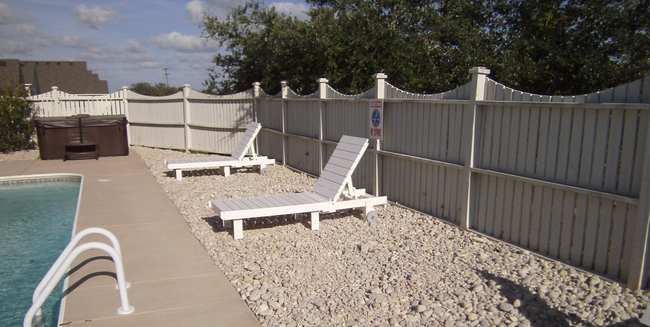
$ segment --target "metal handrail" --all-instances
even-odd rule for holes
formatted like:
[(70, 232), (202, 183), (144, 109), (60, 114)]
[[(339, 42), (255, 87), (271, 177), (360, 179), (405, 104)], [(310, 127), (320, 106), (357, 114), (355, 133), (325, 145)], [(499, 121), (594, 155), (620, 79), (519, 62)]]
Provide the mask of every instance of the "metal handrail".
[[(121, 304), (117, 311), (119, 315), (131, 314), (135, 310), (129, 303), (127, 289), (128, 286), (125, 277), (120, 246), (115, 236), (110, 232), (101, 228), (89, 228), (77, 234), (64, 250), (55, 263), (38, 285), (34, 293), (32, 305), (26, 314), (23, 323), (23, 327), (33, 327), (33, 323), (34, 317), (38, 317), (37, 321), (42, 323), (40, 308), (63, 277), (74, 260), (83, 252), (94, 249), (101, 250), (110, 255), (114, 263), (117, 277), (117, 287), (119, 292)], [(113, 247), (101, 242), (91, 242), (76, 246), (82, 238), (91, 234), (100, 234), (105, 236), (112, 242)]]
[[(105, 229), (97, 227), (90, 227), (77, 233), (64, 249), (60, 255), (37, 286), (33, 294), (32, 301), (35, 302), (38, 296), (42, 291), (46, 283), (47, 283), (61, 263), (84, 237), (94, 234), (104, 235), (111, 243), (114, 249), (121, 258), (121, 248), (117, 237), (111, 232)], [(128, 281), (127, 286), (128, 288)]]

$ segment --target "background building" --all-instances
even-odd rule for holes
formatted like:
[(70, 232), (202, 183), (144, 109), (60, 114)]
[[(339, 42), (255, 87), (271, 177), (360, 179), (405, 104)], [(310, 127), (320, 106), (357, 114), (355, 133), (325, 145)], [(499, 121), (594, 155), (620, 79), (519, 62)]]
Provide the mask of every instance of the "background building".
[(98, 75), (87, 69), (86, 61), (23, 61), (15, 59), (0, 59), (0, 89), (11, 87), (21, 86), (26, 83), (32, 84), (31, 90), (32, 94), (37, 94), (48, 92), (52, 86), (58, 86), (59, 90), (75, 94), (103, 94), (108, 93), (108, 86), (107, 81), (99, 79)]

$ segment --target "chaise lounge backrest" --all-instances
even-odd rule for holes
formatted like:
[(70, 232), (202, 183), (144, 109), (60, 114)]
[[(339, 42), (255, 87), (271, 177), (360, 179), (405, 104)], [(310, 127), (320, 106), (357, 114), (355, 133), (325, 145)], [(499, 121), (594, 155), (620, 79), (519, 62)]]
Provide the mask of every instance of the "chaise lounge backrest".
[(314, 186), (314, 192), (332, 201), (336, 201), (341, 194), (347, 181), (351, 177), (368, 146), (368, 139), (343, 135), (340, 140), (328, 161), (321, 175)]
[(245, 156), (249, 149), (252, 145), (257, 135), (261, 129), (261, 124), (254, 122), (252, 122), (246, 125), (246, 129), (244, 133), (241, 137), (239, 142), (233, 151), (232, 150), (231, 156), (237, 160), (242, 160)]

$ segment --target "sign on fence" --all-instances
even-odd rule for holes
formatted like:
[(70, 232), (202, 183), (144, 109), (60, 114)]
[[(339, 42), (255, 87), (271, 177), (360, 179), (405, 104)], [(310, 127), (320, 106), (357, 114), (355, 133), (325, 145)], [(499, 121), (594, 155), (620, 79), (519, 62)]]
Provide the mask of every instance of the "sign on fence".
[(369, 100), (369, 132), (368, 134), (371, 139), (383, 139), (383, 101), (379, 100)]

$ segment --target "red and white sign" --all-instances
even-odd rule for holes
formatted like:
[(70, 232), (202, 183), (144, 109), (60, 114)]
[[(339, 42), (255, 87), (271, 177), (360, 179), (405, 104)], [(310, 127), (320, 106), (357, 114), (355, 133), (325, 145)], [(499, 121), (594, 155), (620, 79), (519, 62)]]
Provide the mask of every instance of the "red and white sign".
[(369, 132), (368, 134), (371, 139), (383, 139), (383, 101), (379, 100), (369, 100)]

